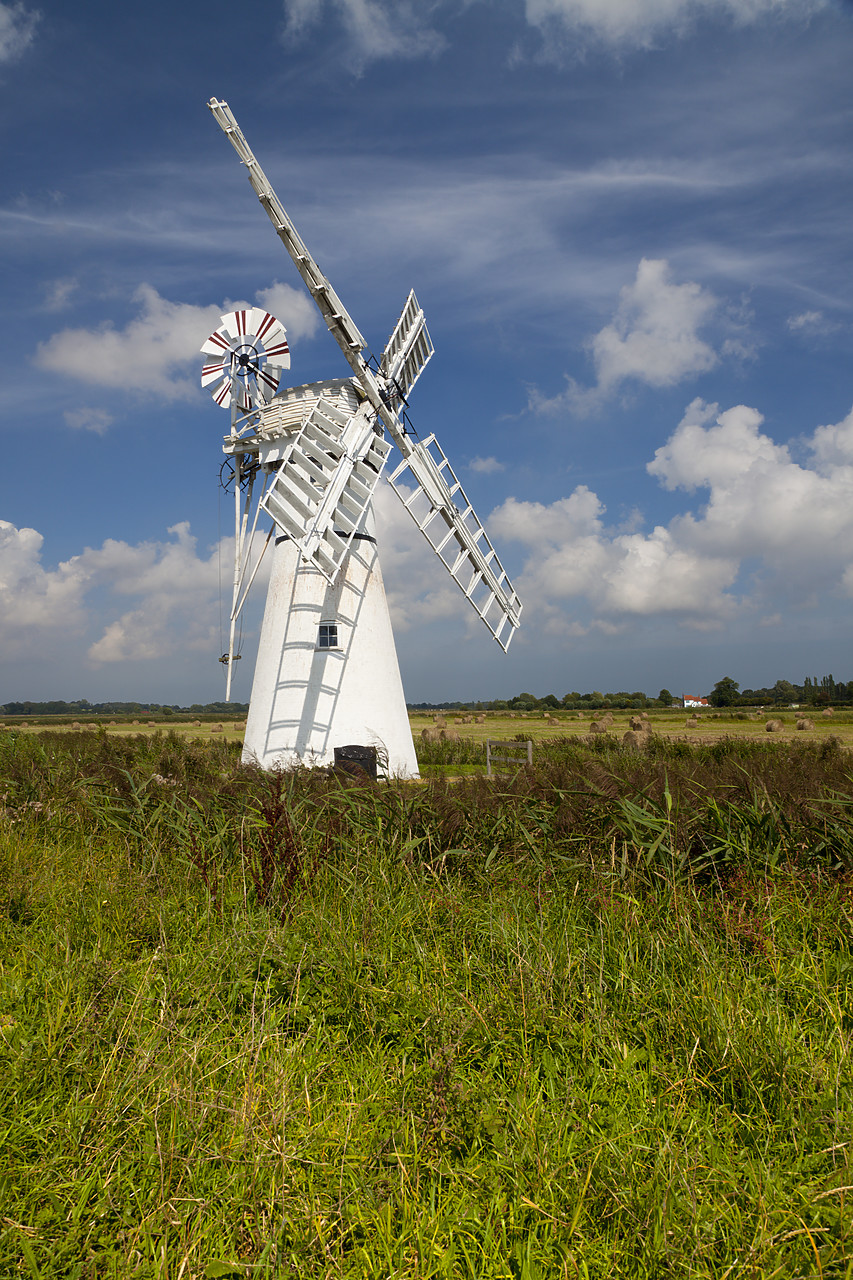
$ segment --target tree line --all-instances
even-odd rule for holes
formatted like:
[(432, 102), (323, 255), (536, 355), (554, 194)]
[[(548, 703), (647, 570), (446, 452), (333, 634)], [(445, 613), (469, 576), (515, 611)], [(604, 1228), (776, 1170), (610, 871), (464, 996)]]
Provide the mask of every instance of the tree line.
[[(674, 694), (664, 686), (655, 697), (640, 691), (592, 692), (569, 692), (560, 697), (553, 693), (540, 697), (526, 691), (507, 699), (408, 704), (410, 710), (520, 711), (623, 709), (653, 709), (682, 705), (682, 693)], [(853, 702), (853, 682), (837, 682), (830, 676), (806, 677), (801, 685), (778, 679), (772, 687), (741, 690), (738, 682), (727, 676), (715, 684), (710, 694), (703, 694), (713, 707), (783, 705), (837, 705)]]
[(0, 713), (10, 716), (68, 715), (72, 716), (103, 715), (135, 716), (141, 714), (169, 716), (176, 714), (196, 714), (234, 715), (248, 713), (248, 704), (222, 701), (182, 706), (175, 704), (166, 704), (110, 701), (93, 703), (84, 699), (71, 702), (58, 700), (46, 701), (13, 701), (0, 705)]

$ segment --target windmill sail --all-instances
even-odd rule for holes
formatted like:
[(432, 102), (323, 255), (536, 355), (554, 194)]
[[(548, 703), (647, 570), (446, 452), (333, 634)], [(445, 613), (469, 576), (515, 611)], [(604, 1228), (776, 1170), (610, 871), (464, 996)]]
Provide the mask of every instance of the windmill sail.
[[(520, 620), (522, 605), (483, 527), (435, 437), (431, 436), (414, 445), (389, 477), (389, 482), (418, 527), (500, 645), (506, 651)], [(414, 490), (408, 493), (403, 478), (407, 470), (416, 483)]]
[[(437, 554), (505, 651), (519, 623), (521, 604), (492, 546), (434, 436), (421, 443), (413, 442), (397, 412), (434, 352), (422, 312), (412, 291), (388, 342), (377, 374), (361, 354), (367, 343), (302, 240), (247, 143), (227, 103), (212, 99), (208, 107), (244, 163), (250, 182), (362, 388), (364, 395), (404, 458), (391, 478), (392, 486)], [(304, 534), (305, 554), (332, 575), (343, 558), (335, 541), (331, 508), (332, 494), (351, 495), (357, 463), (349, 449), (342, 449), (336, 468), (324, 483), (312, 481), (330, 496), (328, 502), (307, 490), (302, 476), (295, 485), (300, 497), (288, 492), (285, 481), (271, 487), (269, 513), (277, 500), (283, 528), (289, 519), (292, 537), (307, 529), (302, 512), (308, 498), (310, 530)], [(406, 493), (395, 481), (408, 469), (418, 488), (413, 494)], [(294, 476), (306, 464), (290, 453)], [(325, 475), (325, 467), (313, 458)]]
[(405, 401), (435, 351), (425, 321), (424, 314), (412, 289), (397, 324), (388, 341), (380, 365), (381, 372)]
[(326, 400), (320, 399), (284, 452), (275, 477), (259, 504), (298, 546), (304, 558), (312, 563), (333, 583), (354, 536), (359, 532), (364, 514), (385, 464), (391, 445), (376, 433), (364, 407), (350, 417)]

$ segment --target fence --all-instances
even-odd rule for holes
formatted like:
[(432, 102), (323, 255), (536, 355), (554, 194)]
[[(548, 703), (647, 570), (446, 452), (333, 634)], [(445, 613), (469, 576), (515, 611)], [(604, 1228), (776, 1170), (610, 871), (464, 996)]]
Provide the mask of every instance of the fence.
[(520, 767), (526, 765), (531, 766), (533, 761), (533, 744), (531, 739), (525, 742), (515, 741), (500, 741), (487, 739), (486, 744), (487, 768), (487, 776), (491, 777), (495, 771), (514, 766)]

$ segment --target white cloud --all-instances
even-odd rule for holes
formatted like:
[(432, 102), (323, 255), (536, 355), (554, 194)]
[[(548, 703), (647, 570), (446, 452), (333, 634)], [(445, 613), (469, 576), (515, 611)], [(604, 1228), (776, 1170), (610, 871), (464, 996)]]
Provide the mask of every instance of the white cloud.
[[(219, 324), (221, 313), (250, 305), (242, 301), (204, 307), (167, 301), (149, 284), (141, 284), (133, 296), (139, 313), (120, 331), (107, 324), (97, 329), (65, 329), (39, 344), (35, 358), (37, 366), (94, 385), (124, 389), (169, 400), (187, 400), (197, 395), (200, 363), (199, 347)], [(315, 333), (320, 319), (309, 297), (285, 284), (275, 283), (258, 293), (258, 302), (282, 320), (292, 340)]]
[[(487, 525), (498, 537), (519, 541), (532, 551), (516, 586), (526, 605), (548, 631), (607, 622), (620, 627), (633, 618), (668, 617), (689, 627), (708, 629), (720, 626), (741, 611), (753, 612), (771, 606), (775, 618), (780, 603), (824, 602), (841, 592), (853, 595), (853, 417), (853, 410), (841, 423), (817, 428), (807, 443), (815, 465), (800, 466), (762, 430), (763, 418), (755, 409), (740, 405), (720, 413), (718, 407), (694, 400), (680, 424), (647, 468), (668, 490), (708, 491), (708, 500), (699, 511), (687, 511), (648, 532), (622, 532), (604, 526), (604, 508), (596, 495), (584, 487), (550, 505), (508, 500), (493, 513)], [(745, 561), (751, 566), (748, 579), (741, 581)]]
[(613, 321), (592, 338), (589, 345), (596, 368), (599, 388), (606, 393), (629, 377), (656, 387), (670, 386), (713, 367), (718, 360), (713, 348), (699, 336), (699, 330), (710, 318), (717, 306), (716, 298), (695, 283), (675, 284), (671, 282), (669, 266), (665, 260), (642, 259), (639, 265), (635, 281), (621, 290), (619, 305)]
[[(415, 627), (464, 614), (471, 609), (461, 599), (459, 591), (389, 484), (380, 484), (377, 489), (374, 502), (380, 560), (393, 627), (396, 632), (404, 633)], [(410, 491), (404, 486), (400, 487), (405, 497)]]
[(31, 44), (41, 15), (38, 10), (29, 10), (21, 3), (10, 4), (0, 3), (0, 63), (11, 62), (20, 57)]
[(71, 298), (78, 288), (78, 281), (72, 277), (64, 277), (48, 282), (45, 288), (45, 308), (49, 311), (59, 311), (65, 309), (70, 303)]
[(286, 21), (284, 39), (297, 37), (322, 22), (329, 8), (339, 16), (346, 36), (352, 71), (358, 74), (371, 62), (387, 58), (416, 58), (435, 55), (445, 47), (445, 38), (424, 22), (423, 10), (433, 7), (420, 0), (413, 4), (408, 0), (285, 0)]
[(9, 522), (0, 520), (0, 652), (6, 660), (30, 655), (35, 639), (44, 632), (53, 633), (54, 647), (82, 630), (85, 619), (82, 603), (83, 572), (73, 560), (61, 564), (54, 570), (45, 570), (41, 563), (43, 536), (32, 528), (17, 528)]
[(493, 456), (483, 457), (476, 456), (471, 459), (468, 465), (470, 470), (476, 473), (485, 474), (495, 474), (505, 470), (505, 464), (501, 462)]
[(567, 390), (553, 398), (544, 397), (536, 388), (529, 389), (529, 406), (534, 412), (551, 413), (569, 408), (582, 412), (596, 408), (625, 382), (633, 380), (654, 387), (667, 387), (710, 370), (719, 361), (716, 351), (699, 333), (719, 308), (715, 296), (695, 282), (673, 283), (668, 262), (664, 260), (641, 259), (634, 282), (621, 289), (614, 319), (586, 342), (597, 374), (595, 387), (584, 387), (567, 377)]
[[(142, 661), (178, 661), (188, 653), (205, 653), (218, 658), (220, 611), (220, 581), (229, 581), (234, 541), (227, 538), (201, 555), (187, 522), (169, 528), (170, 540), (132, 544), (109, 538), (98, 548), (89, 548), (52, 569), (42, 564), (43, 536), (34, 529), (20, 529), (0, 520), (0, 653), (4, 659), (53, 660), (59, 655), (73, 668), (73, 653), (86, 658), (90, 667)], [(261, 599), (269, 570), (268, 556), (256, 579), (256, 599)], [(255, 551), (259, 551), (264, 538), (257, 534)]]
[(828, 0), (526, 0), (527, 21), (552, 39), (567, 35), (579, 44), (594, 43), (615, 48), (648, 48), (661, 38), (672, 34), (682, 35), (700, 18), (710, 18), (726, 20), (742, 25), (773, 17), (804, 19), (828, 6)]
[(103, 435), (115, 420), (113, 416), (104, 410), (95, 408), (81, 408), (77, 410), (66, 410), (63, 415), (66, 424), (75, 429), (87, 430), (99, 435)]
[(789, 317), (787, 321), (787, 327), (789, 331), (807, 338), (819, 338), (832, 333), (838, 328), (837, 323), (827, 318), (823, 312), (816, 310), (809, 310)]

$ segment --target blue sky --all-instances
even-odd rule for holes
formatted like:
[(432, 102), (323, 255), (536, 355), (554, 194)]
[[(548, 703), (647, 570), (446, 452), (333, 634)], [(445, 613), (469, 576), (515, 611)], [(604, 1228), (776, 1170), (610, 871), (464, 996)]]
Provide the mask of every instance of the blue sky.
[[(412, 395), (412, 418), (421, 435), (436, 431), (525, 601), (522, 629), (503, 656), (387, 489), (379, 496), (380, 547), (407, 696), (416, 701), (599, 689), (706, 691), (727, 673), (748, 687), (811, 675), (853, 676), (850, 635), (853, 588), (853, 230), (853, 5), (846, 0), (265, 0), (248, 8), (218, 3), (68, 4), (0, 3), (0, 120), (4, 158), (0, 212), (6, 362), (0, 438), (0, 699), (88, 697), (190, 702), (223, 696), (221, 615), (228, 592), (230, 508), (216, 487), (227, 417), (199, 387), (199, 346), (234, 302), (262, 303), (288, 326), (292, 384), (347, 372), (205, 102), (225, 98), (301, 233), (372, 346), (380, 352), (411, 286), (426, 312), (437, 354)], [(235, 698), (247, 700), (263, 586), (247, 619)]]

